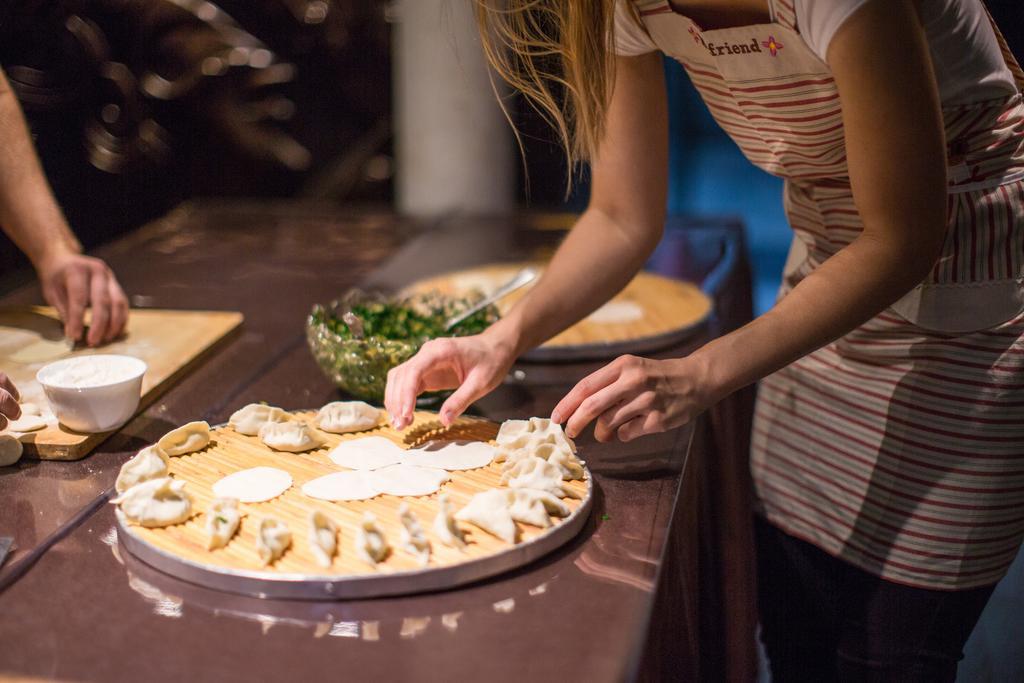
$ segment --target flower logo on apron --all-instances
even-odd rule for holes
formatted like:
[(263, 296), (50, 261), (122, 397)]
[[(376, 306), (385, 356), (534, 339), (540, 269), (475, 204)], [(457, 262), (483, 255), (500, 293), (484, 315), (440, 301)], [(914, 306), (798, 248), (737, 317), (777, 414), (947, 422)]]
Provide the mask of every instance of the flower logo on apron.
[(782, 49), (785, 46), (775, 40), (774, 36), (769, 36), (768, 40), (764, 41), (761, 41), (761, 45), (767, 49), (773, 57), (777, 56), (778, 51)]

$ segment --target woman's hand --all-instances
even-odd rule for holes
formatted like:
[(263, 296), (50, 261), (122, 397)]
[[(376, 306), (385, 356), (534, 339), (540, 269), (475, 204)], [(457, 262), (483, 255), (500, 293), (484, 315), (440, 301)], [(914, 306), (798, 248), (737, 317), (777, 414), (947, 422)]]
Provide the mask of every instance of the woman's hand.
[(18, 419), (21, 415), (21, 411), (19, 403), (20, 395), (16, 387), (6, 374), (0, 373), (0, 430), (7, 428), (8, 421)]
[(435, 339), (427, 342), (414, 357), (389, 371), (384, 403), (394, 428), (402, 429), (411, 424), (417, 396), (424, 392), (457, 389), (443, 404), (440, 413), (441, 423), (448, 427), (473, 402), (497, 387), (507, 374), (516, 358), (511, 345), (500, 342), (486, 332), (482, 334), (467, 337)]
[(58, 310), (65, 327), (65, 337), (77, 342), (83, 335), (85, 308), (92, 307), (92, 317), (86, 341), (91, 347), (114, 340), (123, 332), (127, 321), (129, 308), (128, 301), (113, 272), (102, 260), (87, 256), (68, 250), (60, 250), (39, 260), (37, 268), (45, 299)]
[(707, 373), (700, 362), (692, 357), (666, 360), (655, 360), (626, 355), (584, 378), (559, 402), (552, 413), (552, 420), (559, 423), (566, 422), (565, 432), (573, 439), (591, 422), (596, 420), (594, 431), (597, 441), (610, 441), (616, 436), (622, 441), (630, 441), (640, 436), (672, 429), (690, 421), (719, 398), (710, 385)]

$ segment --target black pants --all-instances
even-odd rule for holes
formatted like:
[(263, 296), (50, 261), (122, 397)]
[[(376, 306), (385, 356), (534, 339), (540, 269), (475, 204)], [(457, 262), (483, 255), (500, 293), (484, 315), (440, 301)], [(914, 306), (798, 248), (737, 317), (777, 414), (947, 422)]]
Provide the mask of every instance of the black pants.
[(784, 532), (759, 517), (754, 521), (758, 555), (759, 599), (762, 639), (769, 657), (774, 683), (845, 681), (876, 681), (889, 683), (954, 681), (964, 646), (995, 586), (961, 591), (941, 591), (909, 587), (883, 580)]

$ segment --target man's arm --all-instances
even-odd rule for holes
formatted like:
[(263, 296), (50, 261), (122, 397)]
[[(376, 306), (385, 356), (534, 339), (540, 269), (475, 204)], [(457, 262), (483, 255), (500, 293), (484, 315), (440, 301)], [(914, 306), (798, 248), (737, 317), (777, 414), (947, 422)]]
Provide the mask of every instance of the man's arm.
[(123, 331), (128, 316), (128, 302), (113, 273), (103, 261), (82, 255), (82, 247), (69, 228), (46, 180), (32, 144), (19, 104), (2, 71), (0, 71), (0, 226), (28, 257), (38, 273), (46, 300), (57, 308), (65, 325), (65, 336), (77, 341), (83, 334), (83, 318), (86, 307), (92, 307), (92, 319), (87, 341), (91, 346), (112, 340)]

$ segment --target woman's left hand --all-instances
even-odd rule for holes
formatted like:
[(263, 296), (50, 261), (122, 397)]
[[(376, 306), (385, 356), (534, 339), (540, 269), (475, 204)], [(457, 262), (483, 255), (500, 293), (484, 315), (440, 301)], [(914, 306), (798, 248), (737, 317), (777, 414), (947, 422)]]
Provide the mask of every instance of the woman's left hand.
[(655, 360), (626, 355), (584, 378), (559, 402), (552, 413), (552, 421), (564, 423), (567, 435), (574, 438), (591, 422), (596, 420), (594, 431), (597, 441), (610, 441), (616, 436), (622, 441), (629, 441), (643, 435), (669, 430), (687, 423), (718, 399), (708, 385), (707, 374), (698, 362), (691, 357), (678, 359)]

